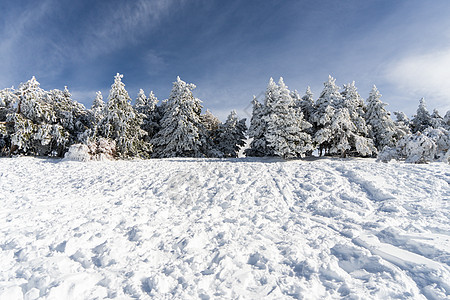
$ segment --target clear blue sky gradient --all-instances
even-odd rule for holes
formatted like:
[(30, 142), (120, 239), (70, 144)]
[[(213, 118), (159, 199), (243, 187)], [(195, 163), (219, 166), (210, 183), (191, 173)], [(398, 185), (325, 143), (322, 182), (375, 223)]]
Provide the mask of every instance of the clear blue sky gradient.
[(354, 80), (362, 96), (366, 98), (373, 84), (377, 85), (390, 111), (402, 110), (409, 115), (414, 114), (420, 98), (425, 97), (429, 109), (438, 108), (442, 115), (450, 108), (450, 1), (394, 1), (390, 0), (342, 1), (221, 1), (217, 0), (191, 1), (164, 0), (148, 1), (97, 1), (77, 0), (8, 1), (0, 0), (0, 11), (4, 13), (0, 21), (0, 88), (15, 86), (35, 75), (44, 89), (63, 89), (66, 84), (76, 100), (90, 107), (97, 91), (101, 90), (106, 100), (114, 76), (117, 72), (125, 74), (123, 80), (132, 99), (136, 98), (137, 92), (141, 87), (148, 94), (152, 89), (160, 100), (167, 98), (177, 75), (186, 81), (197, 85), (195, 95), (203, 101), (203, 105), (223, 120), (231, 109), (236, 109), (241, 117), (245, 117), (253, 95), (258, 95), (265, 90), (269, 78), (283, 76), (290, 89), (297, 89), (302, 95), (309, 84), (317, 98), (329, 74), (335, 77), (339, 86)]

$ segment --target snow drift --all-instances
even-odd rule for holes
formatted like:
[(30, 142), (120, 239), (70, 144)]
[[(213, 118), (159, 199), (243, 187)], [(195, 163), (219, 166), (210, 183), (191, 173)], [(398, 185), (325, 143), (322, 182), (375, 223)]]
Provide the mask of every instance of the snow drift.
[(285, 161), (269, 159), (160, 159), (141, 161), (102, 161), (80, 162), (23, 157), (0, 160), (0, 299), (87, 299), (104, 298), (213, 299), (217, 298), (268, 299), (317, 299), (338, 298), (371, 299), (381, 298), (446, 299), (450, 294), (450, 186), (450, 170), (447, 164), (412, 165), (394, 162), (383, 164), (370, 159), (297, 161)]

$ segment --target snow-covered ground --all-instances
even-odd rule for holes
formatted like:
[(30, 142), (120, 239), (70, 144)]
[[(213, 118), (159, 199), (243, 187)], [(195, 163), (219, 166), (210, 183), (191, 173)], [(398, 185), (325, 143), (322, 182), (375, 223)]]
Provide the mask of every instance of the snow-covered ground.
[(444, 299), (450, 297), (450, 166), (442, 163), (419, 165), (396, 163), (382, 164), (369, 159), (338, 160), (334, 159), (283, 161), (271, 159), (156, 159), (143, 161), (79, 162), (21, 157), (0, 159), (0, 299), (90, 299), (101, 298), (215, 299), (220, 298), (261, 299), (313, 299), (336, 298), (365, 299)]

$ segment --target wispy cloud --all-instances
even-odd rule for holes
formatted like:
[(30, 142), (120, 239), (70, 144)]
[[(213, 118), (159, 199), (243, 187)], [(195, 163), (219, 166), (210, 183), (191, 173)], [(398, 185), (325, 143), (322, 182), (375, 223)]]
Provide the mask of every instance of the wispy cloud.
[(431, 53), (411, 55), (401, 59), (393, 64), (387, 70), (386, 75), (387, 79), (407, 96), (417, 100), (422, 97), (432, 99), (433, 105), (444, 112), (450, 109), (450, 87), (449, 83), (450, 73), (450, 48), (443, 50), (437, 50)]

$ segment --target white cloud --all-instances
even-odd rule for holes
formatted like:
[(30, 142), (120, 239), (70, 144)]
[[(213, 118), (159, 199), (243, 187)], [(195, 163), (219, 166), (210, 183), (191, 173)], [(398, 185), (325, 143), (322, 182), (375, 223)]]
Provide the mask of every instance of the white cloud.
[(445, 50), (432, 52), (425, 54), (412, 55), (401, 59), (391, 65), (386, 72), (387, 78), (398, 90), (406, 96), (414, 97), (418, 100), (421, 97), (425, 97), (431, 101), (435, 105), (432, 106), (442, 110), (446, 110), (450, 109), (450, 48)]

